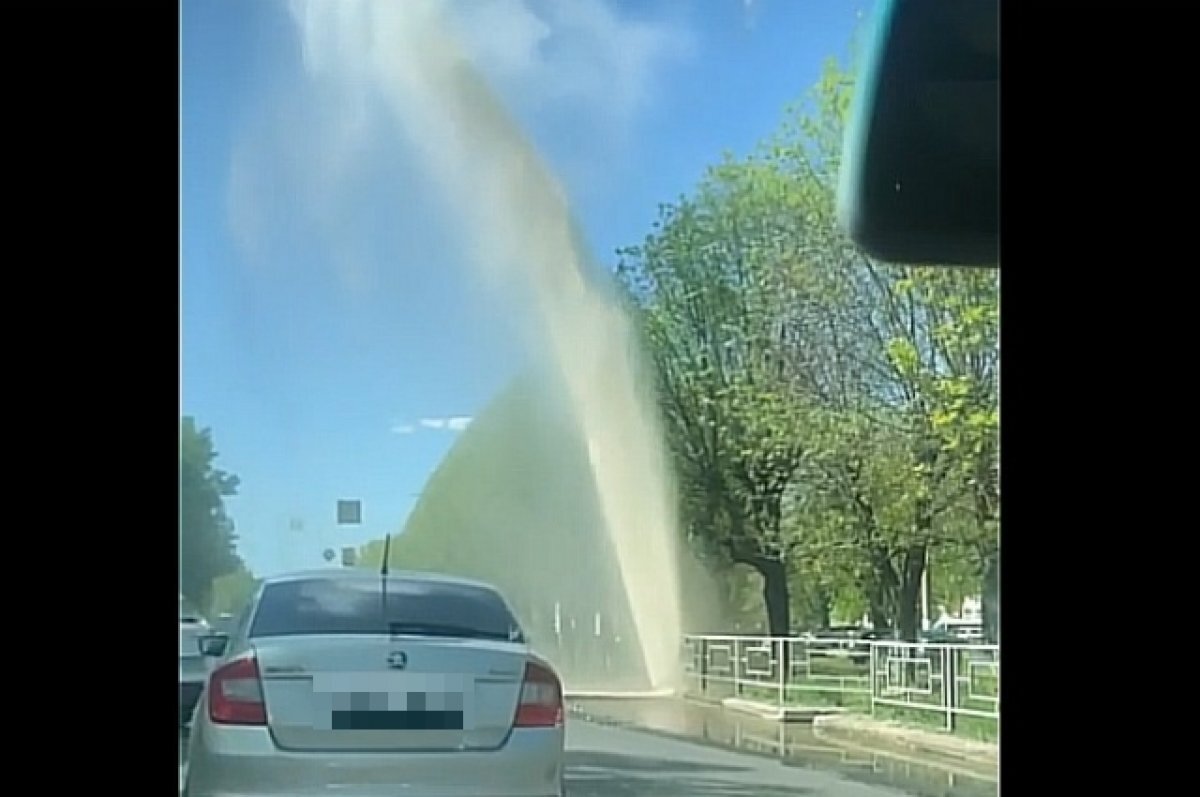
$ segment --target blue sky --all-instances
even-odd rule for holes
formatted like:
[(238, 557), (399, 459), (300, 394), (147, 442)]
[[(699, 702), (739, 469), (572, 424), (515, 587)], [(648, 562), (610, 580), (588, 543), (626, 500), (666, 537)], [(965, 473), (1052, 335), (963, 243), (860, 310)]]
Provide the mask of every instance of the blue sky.
[[(354, 544), (400, 530), (425, 481), (468, 422), (521, 367), (524, 355), (515, 340), (516, 323), (468, 276), (453, 221), (430, 195), (417, 152), (384, 119), (377, 96), (367, 87), (337, 96), (307, 69), (297, 17), (303, 6), (274, 1), (182, 0), (181, 216), (182, 410), (213, 430), (222, 467), (241, 476), (241, 494), (227, 502), (240, 534), (239, 550), (255, 572), (265, 574), (318, 564), (323, 548)], [(746, 152), (773, 130), (786, 104), (803, 97), (827, 56), (843, 56), (869, 0), (699, 0), (653, 3), (630, 0), (467, 0), (449, 5), (452, 22), (469, 54), (562, 181), (596, 259), (611, 266), (613, 249), (641, 241), (661, 204), (687, 192), (723, 151)], [(334, 525), (338, 498), (362, 499), (365, 523), (349, 529)]]

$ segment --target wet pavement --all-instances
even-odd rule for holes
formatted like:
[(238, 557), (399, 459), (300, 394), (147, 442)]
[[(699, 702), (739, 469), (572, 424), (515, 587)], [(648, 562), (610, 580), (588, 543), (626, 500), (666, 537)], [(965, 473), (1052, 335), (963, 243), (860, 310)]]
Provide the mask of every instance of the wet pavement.
[[(882, 754), (850, 751), (814, 737), (811, 728), (722, 715), (721, 710), (675, 701), (621, 701), (620, 711), (653, 729), (649, 732), (622, 725), (615, 718), (611, 700), (606, 700), (608, 718), (593, 722), (585, 718), (585, 711), (599, 712), (602, 706), (575, 703), (567, 724), (567, 793), (569, 797), (868, 797), (997, 797), (996, 779), (952, 772)], [(186, 750), (181, 737), (180, 760), (180, 788), (183, 780)], [(687, 739), (666, 736), (685, 732), (697, 738)]]
[(912, 756), (896, 751), (887, 752), (816, 735), (811, 724), (775, 722), (724, 710), (719, 707), (679, 700), (571, 700), (571, 717), (613, 727), (639, 730), (710, 747), (752, 755), (788, 768), (836, 773), (859, 783), (891, 787), (899, 792), (920, 797), (995, 797), (998, 792), (998, 773), (995, 767), (976, 762), (931, 755)]

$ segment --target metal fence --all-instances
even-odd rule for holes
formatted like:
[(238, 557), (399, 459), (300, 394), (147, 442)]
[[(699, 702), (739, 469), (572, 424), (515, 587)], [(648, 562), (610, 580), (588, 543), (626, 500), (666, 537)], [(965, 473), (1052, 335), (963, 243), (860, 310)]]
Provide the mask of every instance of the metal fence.
[(684, 637), (684, 694), (710, 700), (734, 697), (784, 708), (837, 706), (874, 715), (916, 720), (953, 731), (963, 722), (998, 722), (999, 716), (999, 646), (917, 643), (820, 638), (699, 635)]

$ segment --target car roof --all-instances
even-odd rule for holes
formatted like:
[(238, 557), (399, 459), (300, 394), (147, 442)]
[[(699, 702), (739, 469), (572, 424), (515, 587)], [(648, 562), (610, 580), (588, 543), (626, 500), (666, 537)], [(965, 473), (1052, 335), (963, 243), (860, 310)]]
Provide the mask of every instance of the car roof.
[[(365, 581), (378, 582), (381, 577), (380, 573), (372, 569), (356, 568), (333, 568), (299, 571), (263, 578), (263, 586), (298, 581), (322, 580), (336, 582), (360, 582)], [(493, 585), (483, 581), (448, 574), (425, 571), (392, 570), (388, 574), (388, 583), (407, 581), (479, 588), (499, 593), (499, 589)]]

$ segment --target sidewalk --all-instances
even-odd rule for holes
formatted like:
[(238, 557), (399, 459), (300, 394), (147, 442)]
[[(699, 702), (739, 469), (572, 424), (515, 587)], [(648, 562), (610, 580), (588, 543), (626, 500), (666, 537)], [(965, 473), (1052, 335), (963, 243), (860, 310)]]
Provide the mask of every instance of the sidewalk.
[(998, 767), (999, 744), (968, 739), (855, 714), (817, 716), (812, 722), (816, 736), (871, 748), (929, 755), (960, 761), (983, 767)]

